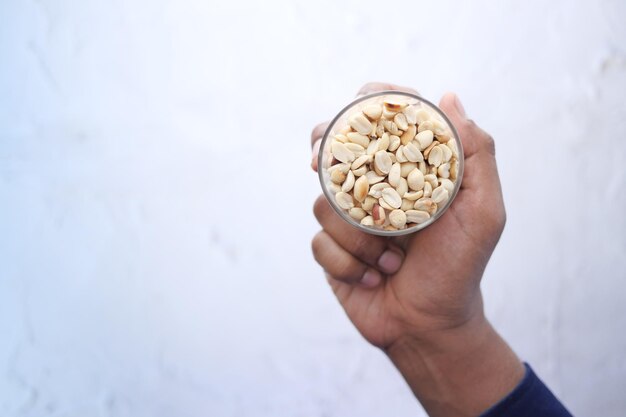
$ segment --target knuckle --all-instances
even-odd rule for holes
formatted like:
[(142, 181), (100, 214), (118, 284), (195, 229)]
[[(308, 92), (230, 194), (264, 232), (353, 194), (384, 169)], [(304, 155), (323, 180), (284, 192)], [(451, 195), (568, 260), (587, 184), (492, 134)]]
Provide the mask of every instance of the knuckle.
[(359, 267), (354, 265), (349, 262), (341, 263), (336, 265), (336, 272), (332, 275), (336, 277), (336, 278), (344, 281), (353, 282), (359, 281), (363, 273)]
[(497, 207), (491, 207), (489, 208), (485, 207), (479, 208), (478, 212), (482, 213), (481, 216), (484, 220), (484, 224), (485, 230), (490, 239), (497, 241), (501, 235), (505, 227), (506, 223), (506, 212), (503, 206)]
[(348, 282), (354, 282), (359, 280), (364, 272), (360, 269), (360, 264), (352, 261), (348, 256), (337, 256), (328, 252), (329, 239), (333, 239), (326, 232), (320, 231), (312, 238), (311, 245), (313, 256), (317, 263), (336, 279)]
[(483, 139), (483, 145), (487, 151), (491, 154), (495, 156), (495, 142), (492, 136), (486, 132), (483, 131), (483, 135), (481, 135)]
[(490, 222), (490, 226), (487, 230), (491, 240), (495, 242), (499, 240), (504, 230), (506, 222), (506, 214), (500, 214), (493, 216)]
[(502, 233), (505, 227), (507, 220), (507, 218), (506, 211), (503, 209), (499, 211), (494, 220), (495, 225), (499, 235)]
[(319, 223), (326, 215), (327, 215), (329, 206), (328, 203), (323, 195), (320, 195), (316, 200), (313, 207), (313, 211), (315, 216)]
[(473, 133), (473, 135), (476, 139), (479, 148), (482, 148), (491, 154), (495, 156), (495, 141), (491, 135), (487, 132), (482, 129), (477, 125), (473, 119), (467, 119), (463, 122), (464, 128)]
[(325, 238), (324, 233), (323, 231), (319, 231), (313, 238), (311, 242), (311, 247), (313, 255), (315, 259), (319, 264), (320, 262), (320, 256), (322, 251), (323, 245), (324, 247), (323, 242)]
[(323, 137), (326, 130), (329, 124), (329, 122), (324, 122), (319, 124), (314, 127), (311, 133), (311, 141), (312, 143), (319, 139)]
[(466, 119), (462, 121), (462, 125), (463, 129), (467, 130), (471, 132), (475, 132), (479, 129), (477, 125), (473, 119)]
[(369, 236), (364, 234), (358, 234), (353, 240), (353, 251), (354, 256), (360, 259), (370, 262), (374, 262), (377, 258), (379, 254), (379, 246), (376, 240)]

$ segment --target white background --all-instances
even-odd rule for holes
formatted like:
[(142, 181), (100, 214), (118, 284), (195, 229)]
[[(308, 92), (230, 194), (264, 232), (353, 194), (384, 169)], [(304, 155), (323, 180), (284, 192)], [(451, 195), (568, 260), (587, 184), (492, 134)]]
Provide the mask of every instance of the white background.
[(487, 314), (521, 357), (529, 363), (577, 416), (617, 417), (626, 414), (626, 104), (626, 3), (619, 1), (395, 1), (278, 1), (0, 1), (0, 416), (181, 416), (418, 416), (424, 413), (386, 357), (364, 342), (344, 316), (310, 254), (310, 240), (317, 228), (311, 208), (320, 186), (310, 168), (309, 132), (313, 125), (334, 115), (367, 80), (381, 80), (414, 86), (435, 101), (448, 89), (458, 92), (470, 116), (495, 137), (508, 214), (508, 225), (484, 278)]

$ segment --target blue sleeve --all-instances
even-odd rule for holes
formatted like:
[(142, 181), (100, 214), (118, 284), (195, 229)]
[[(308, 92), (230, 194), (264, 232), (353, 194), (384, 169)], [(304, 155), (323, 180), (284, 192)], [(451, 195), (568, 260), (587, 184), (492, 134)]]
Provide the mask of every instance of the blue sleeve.
[(528, 364), (525, 364), (526, 370), (524, 378), (516, 388), (498, 403), (481, 415), (482, 417), (572, 417), (571, 413), (566, 409), (539, 378), (535, 374)]

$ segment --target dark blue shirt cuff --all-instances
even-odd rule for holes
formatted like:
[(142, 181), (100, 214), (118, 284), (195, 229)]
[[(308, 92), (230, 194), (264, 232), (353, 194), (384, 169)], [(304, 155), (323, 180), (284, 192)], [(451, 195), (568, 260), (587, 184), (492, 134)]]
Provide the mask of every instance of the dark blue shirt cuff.
[(518, 386), (498, 403), (481, 415), (483, 417), (573, 417), (569, 412), (537, 376), (528, 364), (525, 364), (526, 371), (523, 379)]

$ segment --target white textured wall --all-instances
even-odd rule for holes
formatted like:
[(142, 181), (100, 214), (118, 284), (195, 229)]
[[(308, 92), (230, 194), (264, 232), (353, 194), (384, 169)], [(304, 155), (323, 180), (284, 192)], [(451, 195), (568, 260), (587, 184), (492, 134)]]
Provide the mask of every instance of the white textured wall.
[(401, 1), (297, 2), (1, 0), (0, 5), (0, 416), (363, 416), (417, 416), (422, 410), (384, 356), (363, 342), (341, 312), (311, 256), (309, 242), (317, 227), (310, 207), (320, 188), (309, 166), (309, 128), (338, 111), (366, 80), (386, 80), (418, 87), (425, 96), (436, 100), (445, 90), (457, 90), (471, 116), (495, 136), (509, 217), (507, 228), (486, 275), (484, 284), (488, 313), (502, 333), (577, 415), (616, 417), (626, 414), (626, 104), (626, 3), (619, 1)]

